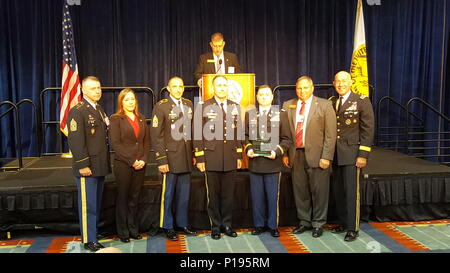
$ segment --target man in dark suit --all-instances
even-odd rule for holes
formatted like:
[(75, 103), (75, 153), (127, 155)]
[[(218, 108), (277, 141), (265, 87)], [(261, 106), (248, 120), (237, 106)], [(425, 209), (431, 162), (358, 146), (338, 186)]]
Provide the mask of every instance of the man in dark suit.
[(201, 55), (198, 62), (194, 75), (196, 81), (199, 87), (203, 86), (202, 85), (202, 74), (217, 74), (238, 73), (242, 72), (236, 55), (232, 53), (224, 51), (225, 43), (223, 35), (220, 33), (214, 33), (211, 37), (210, 45), (212, 49), (212, 52), (206, 53)]
[(328, 206), (329, 190), (330, 165), (334, 155), (336, 139), (336, 121), (331, 102), (317, 97), (313, 96), (314, 86), (311, 78), (304, 76), (297, 79), (296, 86), (297, 98), (288, 101), (283, 104), (282, 125), (281, 139), (291, 142), (288, 152), (288, 157), (283, 157), (283, 163), (288, 167), (292, 167), (292, 178), (293, 190), (297, 211), (297, 216), (300, 221), (299, 226), (293, 230), (294, 235), (313, 229), (312, 236), (316, 238), (323, 234), (322, 226), (326, 223)]
[(82, 80), (82, 86), (83, 100), (71, 109), (68, 116), (69, 128), (68, 143), (73, 156), (73, 172), (78, 190), (78, 202), (81, 236), (81, 240), (84, 244), (84, 248), (91, 251), (96, 251), (105, 247), (97, 241), (97, 224), (100, 218), (102, 196), (105, 176), (111, 172), (109, 151), (108, 144), (108, 131), (109, 121), (106, 114), (98, 103), (101, 97), (102, 93), (100, 82), (96, 77), (89, 76)]
[(335, 172), (333, 186), (337, 212), (341, 225), (331, 231), (335, 233), (341, 233), (347, 230), (347, 232), (344, 240), (350, 242), (356, 240), (359, 234), (360, 200), (360, 194), (359, 183), (361, 175), (361, 169), (367, 165), (367, 161), (373, 143), (374, 131), (374, 115), (371, 102), (366, 96), (357, 95), (351, 91), (352, 83), (351, 75), (348, 72), (342, 71), (335, 75), (333, 84), (339, 97), (332, 98), (332, 102), (336, 111), (337, 125), (337, 134), (336, 153), (334, 166)]
[[(151, 129), (151, 135), (152, 145), (155, 152), (159, 170), (163, 175), (162, 193), (160, 215), (160, 227), (164, 229), (168, 239), (176, 241), (178, 238), (174, 230), (175, 226), (179, 227), (184, 234), (193, 235), (197, 233), (188, 228), (188, 214), (191, 176), (191, 172), (195, 164), (191, 136), (191, 121), (193, 117), (193, 105), (191, 101), (182, 97), (184, 90), (184, 81), (179, 77), (174, 77), (169, 80), (167, 88), (170, 94), (168, 99), (163, 99), (157, 103), (153, 112), (153, 117)], [(173, 206), (175, 206), (176, 213), (174, 222)]]
[(257, 94), (258, 108), (251, 109), (246, 112), (245, 121), (245, 132), (244, 151), (246, 151), (249, 158), (250, 184), (254, 228), (251, 235), (258, 235), (264, 232), (267, 227), (273, 237), (279, 237), (278, 225), (279, 211), (279, 189), (282, 165), (281, 158), (288, 146), (282, 147), (280, 140), (280, 111), (279, 107), (272, 106), (273, 96), (271, 88), (267, 85), (259, 86)]
[(201, 124), (194, 124), (194, 146), (198, 169), (202, 172), (206, 171), (207, 207), (212, 232), (211, 237), (216, 240), (221, 238), (221, 228), (227, 236), (234, 237), (238, 236), (232, 229), (232, 213), (233, 207), (236, 171), (241, 167), (243, 133), (242, 132), (242, 122), (240, 112), (240, 106), (234, 102), (227, 99), (228, 91), (228, 80), (223, 76), (216, 76), (213, 80), (214, 97), (199, 105), (199, 110), (195, 111), (201, 114), (195, 118), (201, 120)]

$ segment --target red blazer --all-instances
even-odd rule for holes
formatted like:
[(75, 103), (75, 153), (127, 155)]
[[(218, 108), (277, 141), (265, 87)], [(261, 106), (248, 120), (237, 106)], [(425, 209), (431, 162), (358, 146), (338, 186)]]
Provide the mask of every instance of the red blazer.
[(109, 125), (110, 140), (115, 153), (115, 159), (124, 162), (130, 166), (133, 165), (137, 158), (139, 158), (147, 163), (149, 162), (150, 140), (150, 133), (144, 114), (137, 117), (139, 120), (139, 135), (137, 139), (133, 128), (125, 115), (117, 115), (115, 114), (110, 117), (110, 127)]

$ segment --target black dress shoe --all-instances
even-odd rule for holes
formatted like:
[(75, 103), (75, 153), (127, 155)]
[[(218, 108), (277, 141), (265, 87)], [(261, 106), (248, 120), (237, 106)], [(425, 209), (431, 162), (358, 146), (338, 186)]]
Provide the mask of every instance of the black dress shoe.
[(300, 225), (291, 232), (295, 234), (300, 234), (308, 230), (311, 230), (312, 228), (313, 227), (309, 227), (302, 225)]
[(181, 227), (181, 232), (187, 235), (193, 235), (193, 236), (197, 235), (196, 231), (191, 230), (187, 227), (183, 227), (182, 229)]
[(321, 228), (314, 228), (312, 233), (312, 237), (317, 238), (321, 236), (322, 236), (323, 232), (323, 229)]
[(226, 235), (230, 237), (237, 237), (237, 233), (230, 228), (232, 227), (226, 227), (224, 232), (225, 234)]
[(331, 232), (335, 234), (337, 234), (345, 232), (345, 228), (343, 226), (339, 226), (337, 227), (332, 229)]
[(97, 242), (88, 242), (90, 243), (85, 243), (84, 246), (85, 249), (88, 250), (95, 252), (103, 248), (105, 248), (104, 246)]
[(263, 227), (257, 227), (253, 229), (251, 233), (253, 235), (258, 235), (262, 234), (265, 230), (265, 228)]
[(349, 242), (356, 240), (356, 239), (359, 235), (360, 234), (356, 231), (348, 231), (344, 239), (344, 241)]
[(120, 241), (124, 243), (129, 243), (130, 241), (130, 239), (126, 237), (119, 237)]
[(141, 240), (142, 238), (143, 237), (139, 234), (135, 235), (130, 235), (130, 238), (137, 240)]
[(270, 233), (272, 237), (279, 237), (280, 235), (279, 230), (277, 229), (270, 229)]
[(104, 248), (105, 248), (105, 246), (98, 242), (94, 242), (94, 243), (97, 247), (101, 249)]
[(211, 234), (211, 238), (215, 240), (219, 240), (221, 238), (221, 234), (218, 232), (212, 232)]
[(178, 241), (178, 238), (174, 230), (172, 229), (167, 229), (169, 230), (165, 230), (166, 236), (169, 240), (176, 241)]

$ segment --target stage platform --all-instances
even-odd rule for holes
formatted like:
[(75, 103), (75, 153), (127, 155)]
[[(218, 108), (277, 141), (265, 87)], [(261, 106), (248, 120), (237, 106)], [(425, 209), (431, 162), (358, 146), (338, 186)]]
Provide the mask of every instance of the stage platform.
[[(391, 151), (375, 148), (371, 154), (368, 167), (363, 170), (364, 177), (361, 183), (361, 219), (365, 221), (417, 221), (439, 219), (448, 219), (450, 215), (450, 167), (426, 161)], [(54, 157), (31, 158), (24, 161), (24, 168), (18, 172), (0, 172), (0, 231), (9, 231), (23, 229), (37, 229), (42, 228), (71, 233), (78, 233), (77, 192), (72, 175), (71, 160)], [(152, 231), (158, 228), (162, 177), (157, 171), (155, 163), (147, 165), (145, 181), (140, 197), (139, 210), (139, 217), (142, 232)], [(191, 198), (189, 208), (189, 216), (192, 227), (198, 229), (209, 229), (209, 221), (206, 210), (206, 192), (203, 174), (195, 170), (192, 174)], [(251, 205), (249, 190), (248, 173), (240, 170), (237, 175), (233, 222), (234, 228), (252, 228)], [(279, 217), (280, 226), (292, 226), (297, 224), (290, 172), (286, 168), (283, 172), (280, 188)], [(115, 233), (115, 203), (116, 187), (114, 174), (106, 176), (104, 196), (102, 209), (103, 213), (99, 229), (106, 233)], [(330, 201), (329, 224), (335, 221), (333, 200)], [(17, 164), (11, 161), (10, 165)]]

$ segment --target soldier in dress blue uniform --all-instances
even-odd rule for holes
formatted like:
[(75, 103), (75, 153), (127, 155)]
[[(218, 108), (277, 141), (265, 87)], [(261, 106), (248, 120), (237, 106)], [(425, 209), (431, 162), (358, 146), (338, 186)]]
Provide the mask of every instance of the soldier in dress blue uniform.
[(374, 115), (371, 102), (366, 96), (357, 95), (351, 91), (352, 83), (351, 75), (348, 72), (342, 71), (335, 75), (333, 84), (339, 96), (331, 98), (336, 111), (337, 125), (337, 135), (336, 150), (334, 164), (335, 173), (334, 180), (332, 184), (336, 202), (337, 213), (340, 220), (341, 225), (331, 231), (335, 233), (347, 232), (344, 240), (348, 242), (354, 241), (358, 237), (360, 216), (360, 186), (361, 168), (366, 166), (373, 142), (374, 132)]
[[(194, 123), (194, 144), (195, 154), (197, 161), (197, 168), (202, 172), (206, 172), (207, 206), (208, 213), (211, 225), (211, 238), (217, 240), (221, 238), (221, 230), (228, 236), (236, 238), (237, 234), (232, 228), (232, 214), (234, 199), (235, 180), (237, 169), (241, 169), (242, 147), (242, 140), (244, 137), (242, 131), (242, 121), (240, 113), (240, 105), (228, 99), (228, 80), (222, 75), (214, 77), (213, 81), (214, 97), (199, 105), (201, 114)], [(198, 118), (201, 124), (196, 124)]]
[(258, 236), (268, 228), (272, 237), (280, 237), (278, 229), (279, 209), (278, 205), (279, 201), (279, 190), (282, 164), (281, 158), (287, 147), (283, 148), (279, 143), (280, 127), (280, 109), (276, 107), (272, 106), (273, 96), (271, 88), (267, 85), (261, 85), (258, 89), (257, 96), (258, 108), (252, 109), (246, 112), (245, 121), (246, 130), (245, 131), (244, 152), (246, 151), (249, 158), (250, 184), (252, 202), (253, 220), (254, 228), (251, 233)]
[(96, 77), (90, 76), (83, 79), (82, 84), (83, 100), (71, 109), (68, 116), (69, 128), (68, 143), (73, 156), (73, 172), (78, 190), (78, 204), (81, 235), (81, 239), (85, 249), (92, 251), (96, 251), (105, 247), (97, 241), (97, 224), (100, 219), (101, 203), (105, 176), (111, 172), (109, 151), (108, 144), (108, 129), (109, 121), (106, 114), (98, 103), (101, 97), (102, 93), (100, 82)]
[[(158, 163), (158, 169), (163, 175), (162, 193), (160, 215), (160, 227), (164, 229), (168, 239), (176, 241), (178, 239), (174, 227), (180, 228), (183, 233), (190, 235), (196, 235), (196, 232), (188, 228), (188, 213), (191, 177), (191, 173), (195, 164), (195, 160), (191, 137), (191, 123), (193, 116), (193, 105), (191, 101), (182, 97), (184, 90), (184, 85), (183, 80), (179, 77), (174, 77), (169, 80), (167, 88), (170, 94), (168, 99), (163, 99), (157, 103), (153, 113), (151, 132), (151, 137), (153, 149), (156, 153), (156, 159)], [(173, 211), (174, 206), (176, 212), (174, 218)]]

